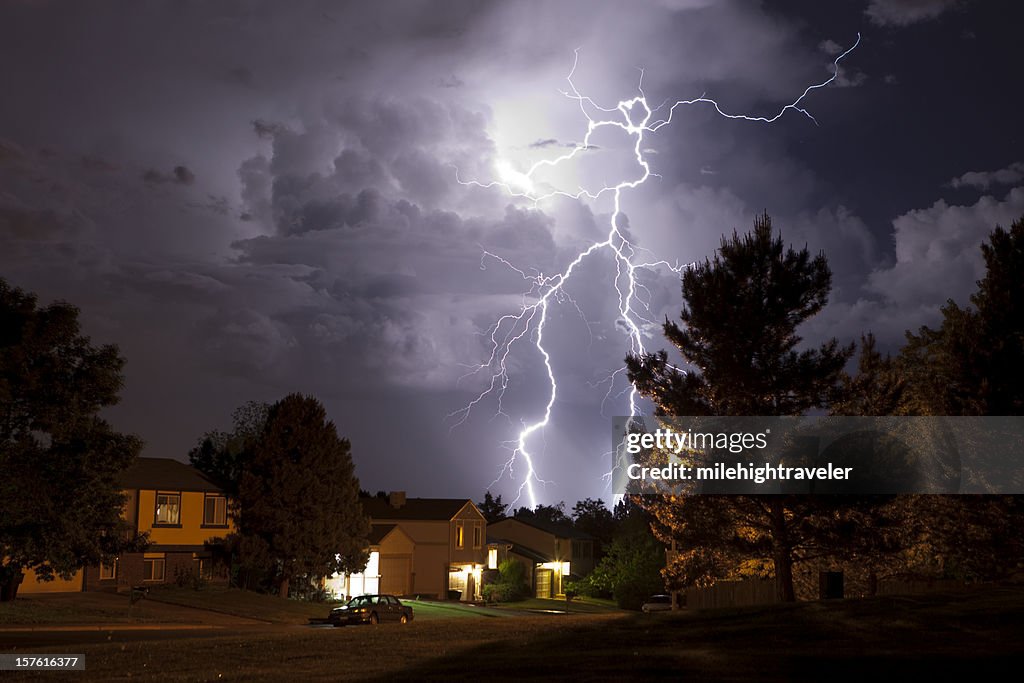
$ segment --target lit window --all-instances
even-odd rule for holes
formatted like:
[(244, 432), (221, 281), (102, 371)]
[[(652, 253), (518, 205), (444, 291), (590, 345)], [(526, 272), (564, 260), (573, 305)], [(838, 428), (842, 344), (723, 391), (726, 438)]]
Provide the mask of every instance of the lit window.
[(175, 525), (180, 524), (180, 494), (176, 493), (171, 494), (165, 493), (158, 493), (156, 497), (156, 501), (155, 524)]
[(108, 564), (106, 563), (100, 563), (100, 580), (111, 580), (116, 579), (117, 573), (117, 560), (115, 559)]
[(204, 519), (203, 524), (207, 526), (226, 526), (227, 522), (226, 511), (226, 498), (221, 495), (213, 495), (209, 494), (205, 496), (204, 507)]
[(482, 547), (482, 527), (480, 523), (474, 523), (473, 536), (473, 545), (474, 549), (478, 549)]
[(456, 547), (460, 549), (464, 547), (464, 528), (462, 522), (456, 524)]
[(165, 575), (165, 560), (156, 558), (148, 558), (144, 560), (144, 566), (143, 577), (144, 581), (164, 581)]
[(488, 569), (497, 569), (497, 548), (488, 548)]

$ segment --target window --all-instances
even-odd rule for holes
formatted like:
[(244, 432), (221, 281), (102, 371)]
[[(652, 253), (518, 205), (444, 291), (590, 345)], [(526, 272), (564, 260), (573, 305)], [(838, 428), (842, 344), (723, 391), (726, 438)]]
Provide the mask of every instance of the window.
[(143, 581), (164, 581), (165, 575), (165, 560), (156, 558), (148, 558), (144, 560)]
[(154, 525), (180, 525), (180, 493), (160, 493), (158, 492), (156, 496), (156, 505)]
[(498, 569), (497, 556), (497, 548), (492, 547), (488, 549), (488, 569)]
[(215, 494), (206, 494), (204, 501), (204, 511), (203, 526), (216, 526), (221, 527), (227, 525), (226, 508), (226, 496)]
[(478, 549), (482, 547), (482, 527), (480, 523), (474, 523), (473, 534), (473, 545), (474, 549)]
[(456, 525), (455, 531), (456, 547), (462, 549), (460, 548), (464, 548), (464, 528), (462, 523), (458, 522)]
[(100, 580), (112, 580), (117, 578), (117, 560), (116, 558), (109, 563), (101, 563), (99, 568), (100, 572)]

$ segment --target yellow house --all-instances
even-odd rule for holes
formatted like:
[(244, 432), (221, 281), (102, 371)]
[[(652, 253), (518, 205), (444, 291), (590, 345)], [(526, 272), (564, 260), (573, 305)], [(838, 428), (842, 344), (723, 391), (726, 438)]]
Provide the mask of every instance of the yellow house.
[(174, 581), (180, 575), (190, 573), (211, 580), (227, 580), (226, 571), (214, 565), (215, 557), (209, 542), (233, 532), (233, 525), (227, 510), (227, 499), (223, 491), (193, 467), (173, 459), (159, 458), (139, 458), (120, 476), (126, 499), (122, 515), (131, 525), (135, 534), (149, 533), (150, 546), (145, 553), (126, 553), (109, 563), (80, 570), (71, 580), (37, 581), (34, 573), (27, 572), (18, 592), (27, 593), (91, 590), (129, 590), (132, 586), (154, 585)]
[(396, 491), (383, 498), (361, 498), (364, 511), (372, 525), (369, 563), (362, 573), (345, 577), (336, 576), (327, 580), (327, 588), (336, 595), (354, 595), (379, 592), (400, 595), (419, 595), (468, 601), (481, 599), (483, 572), (487, 558), (486, 537), (486, 520), (470, 499), (407, 498), (404, 491)]
[(551, 524), (538, 520), (515, 518), (501, 519), (488, 527), (488, 551), (494, 554), (490, 564), (508, 559), (514, 559), (524, 564), (527, 569), (527, 578), (535, 597), (548, 598), (563, 596), (564, 579), (570, 576), (581, 577), (590, 573), (595, 567), (595, 539), (588, 534), (575, 530), (570, 525)]

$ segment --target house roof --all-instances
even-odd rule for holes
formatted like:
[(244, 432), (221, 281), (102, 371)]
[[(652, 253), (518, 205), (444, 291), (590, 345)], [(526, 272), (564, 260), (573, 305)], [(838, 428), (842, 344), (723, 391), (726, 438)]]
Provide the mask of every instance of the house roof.
[(492, 524), (497, 525), (507, 522), (512, 521), (521, 523), (551, 534), (559, 538), (564, 538), (578, 540), (595, 540), (594, 536), (575, 529), (570, 524), (562, 524), (527, 518), (513, 517), (508, 517)]
[(208, 479), (195, 468), (182, 462), (167, 458), (151, 458), (139, 457), (120, 475), (121, 486), (126, 489), (152, 489), (212, 492), (222, 492), (222, 489)]
[(395, 529), (397, 525), (393, 524), (372, 524), (368, 540), (370, 545), (379, 545), (390, 532)]
[(552, 561), (552, 557), (538, 551), (505, 539), (497, 538), (488, 535), (487, 540), (488, 545), (495, 544), (499, 545), (510, 546), (510, 552), (514, 553), (537, 563), (546, 563)]
[(466, 499), (414, 498), (406, 498), (404, 504), (397, 508), (391, 505), (388, 499), (375, 497), (361, 499), (365, 513), (373, 520), (386, 520), (449, 521), (471, 501)]

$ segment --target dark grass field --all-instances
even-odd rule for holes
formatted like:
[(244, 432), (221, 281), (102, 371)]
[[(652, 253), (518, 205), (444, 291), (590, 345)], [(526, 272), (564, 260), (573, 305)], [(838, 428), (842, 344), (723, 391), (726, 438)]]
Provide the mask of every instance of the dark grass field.
[[(611, 680), (840, 681), (853, 680), (996, 680), (1000, 671), (1014, 672), (1024, 661), (1024, 588), (992, 588), (969, 593), (920, 595), (662, 615), (555, 615), (501, 619), (456, 619), (415, 622), (407, 626), (393, 625), (319, 630), (284, 625), (245, 635), (230, 634), (165, 641), (117, 642), (79, 646), (74, 651), (86, 654), (88, 670), (74, 680), (236, 680), (241, 681), (370, 680), (374, 681), (543, 680), (600, 681)], [(29, 675), (5, 674), (11, 680), (30, 680)]]

